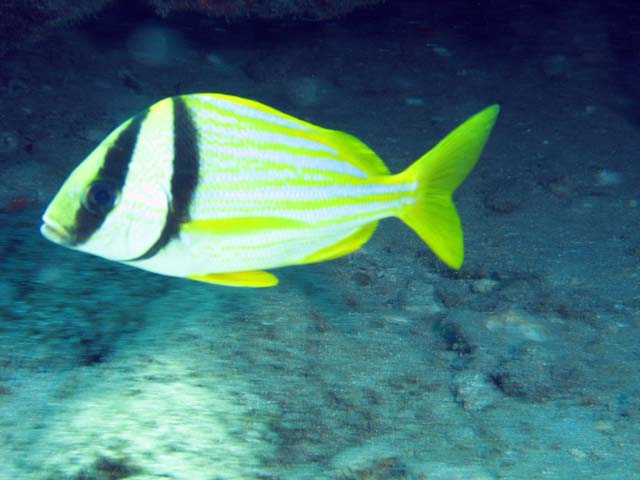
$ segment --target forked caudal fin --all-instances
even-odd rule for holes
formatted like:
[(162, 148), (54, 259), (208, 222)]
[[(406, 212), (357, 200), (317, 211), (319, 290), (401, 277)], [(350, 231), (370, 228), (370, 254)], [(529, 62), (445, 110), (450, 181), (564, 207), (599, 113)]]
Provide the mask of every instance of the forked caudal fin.
[(461, 222), (452, 200), (452, 195), (474, 167), (482, 151), (499, 113), (499, 105), (492, 105), (468, 119), (448, 135), (431, 150), (399, 175), (407, 181), (417, 182), (416, 201), (412, 204), (406, 206), (399, 217), (418, 234), (444, 263), (455, 269), (460, 269), (464, 256), (463, 235)]

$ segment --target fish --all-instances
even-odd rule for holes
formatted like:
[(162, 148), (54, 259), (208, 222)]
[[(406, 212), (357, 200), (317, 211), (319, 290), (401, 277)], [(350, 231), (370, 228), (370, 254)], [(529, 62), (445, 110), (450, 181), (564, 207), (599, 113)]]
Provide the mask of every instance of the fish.
[(41, 235), (56, 244), (158, 274), (235, 287), (271, 287), (278, 284), (277, 276), (266, 270), (326, 261), (354, 253), (370, 239), (382, 218), (397, 217), (410, 227), (446, 266), (459, 270), (464, 258), (463, 230), (451, 196), (475, 166), (496, 121), (500, 106), (492, 105), (466, 120), (404, 171), (393, 175), (380, 157), (364, 143), (350, 134), (314, 125), (253, 100), (225, 94), (203, 93), (167, 97), (120, 124), (70, 173), (42, 215)]

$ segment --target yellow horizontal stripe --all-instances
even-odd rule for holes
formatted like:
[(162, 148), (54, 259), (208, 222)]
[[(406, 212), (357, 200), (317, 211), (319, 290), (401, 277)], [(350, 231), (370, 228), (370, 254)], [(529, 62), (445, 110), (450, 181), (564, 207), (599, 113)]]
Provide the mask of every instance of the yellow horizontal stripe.
[[(201, 101), (190, 102), (195, 107), (193, 113), (201, 130), (203, 141), (213, 140), (216, 146), (223, 144), (221, 138), (230, 143), (262, 149), (268, 148), (293, 153), (299, 153), (309, 156), (318, 155), (313, 151), (332, 153), (344, 163), (346, 170), (357, 176), (366, 177), (366, 171), (377, 170), (380, 166), (363, 165), (362, 155), (375, 156), (364, 144), (340, 132), (324, 129), (293, 118), (255, 102), (234, 98), (233, 104), (249, 105), (257, 110), (248, 109), (244, 112), (246, 116), (213, 103)], [(269, 113), (265, 120), (265, 112)]]

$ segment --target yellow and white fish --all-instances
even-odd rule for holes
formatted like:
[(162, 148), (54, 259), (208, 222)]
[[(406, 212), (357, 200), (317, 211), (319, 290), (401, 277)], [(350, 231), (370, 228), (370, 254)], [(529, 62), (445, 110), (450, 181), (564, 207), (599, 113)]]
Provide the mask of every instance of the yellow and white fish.
[(466, 121), (406, 170), (393, 176), (380, 158), (366, 144), (345, 133), (318, 127), (251, 100), (220, 94), (191, 94), (164, 99), (120, 125), (71, 173), (43, 215), (42, 235), (55, 243), (153, 272), (217, 284), (248, 287), (266, 287), (278, 284), (277, 276), (262, 270), (329, 260), (354, 252), (370, 239), (380, 219), (397, 216), (413, 229), (443, 262), (456, 270), (463, 263), (463, 243), (461, 223), (451, 196), (474, 166), (495, 123), (500, 107), (492, 105)]

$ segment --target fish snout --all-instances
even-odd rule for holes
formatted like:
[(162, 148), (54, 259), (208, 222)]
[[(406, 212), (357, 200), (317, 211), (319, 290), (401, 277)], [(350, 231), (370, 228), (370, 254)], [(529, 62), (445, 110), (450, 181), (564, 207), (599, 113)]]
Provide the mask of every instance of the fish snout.
[(66, 228), (47, 219), (43, 217), (43, 223), (40, 228), (40, 232), (44, 237), (53, 242), (65, 246), (70, 246), (74, 244), (73, 236)]

